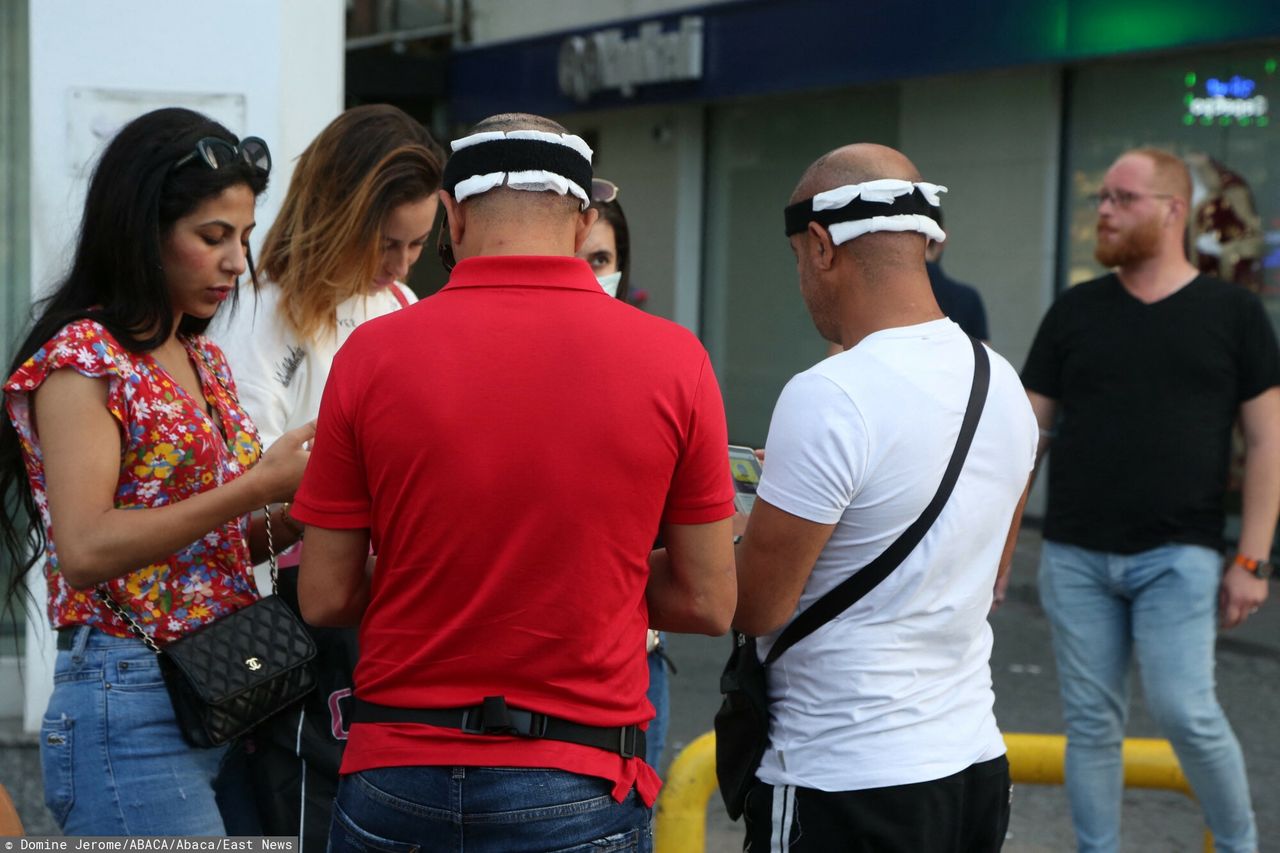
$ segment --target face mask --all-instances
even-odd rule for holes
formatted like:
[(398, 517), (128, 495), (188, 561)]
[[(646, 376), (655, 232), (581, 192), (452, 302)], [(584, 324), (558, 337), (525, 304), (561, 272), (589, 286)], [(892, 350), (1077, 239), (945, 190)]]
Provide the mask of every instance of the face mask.
[(606, 294), (612, 297), (616, 297), (617, 292), (622, 274), (620, 270), (605, 276), (597, 276), (597, 281)]

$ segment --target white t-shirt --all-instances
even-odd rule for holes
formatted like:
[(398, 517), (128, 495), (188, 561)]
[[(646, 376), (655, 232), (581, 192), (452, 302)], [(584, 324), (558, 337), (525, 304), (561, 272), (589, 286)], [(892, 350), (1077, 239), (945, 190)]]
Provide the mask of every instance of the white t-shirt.
[[(998, 563), (1012, 518), (1031, 471), (1038, 436), (1035, 418), (1016, 372), (1003, 358), (991, 352), (991, 385), (971, 449), (950, 499), (920, 544), (883, 582), (835, 620), (786, 650), (769, 668), (770, 744), (757, 775), (762, 781), (834, 792), (933, 781), (1005, 753), (995, 719), (989, 661), (993, 638), (987, 620)], [(880, 554), (917, 518), (935, 494), (955, 445), (971, 388), (974, 360), (970, 341), (955, 323), (945, 319), (878, 332), (793, 378), (781, 393), (770, 427), (759, 498), (796, 516), (836, 527), (804, 587), (797, 613)], [(759, 640), (762, 660), (781, 631)]]
[(401, 309), (401, 303), (388, 287), (398, 287), (409, 304), (418, 301), (408, 286), (398, 283), (344, 301), (336, 307), (336, 331), (322, 334), (317, 341), (301, 342), (285, 322), (279, 308), (280, 289), (271, 283), (259, 289), (244, 288), (235, 311), (219, 312), (208, 333), (226, 354), (242, 405), (260, 431), (263, 448), (269, 447), (284, 433), (316, 418), (334, 355), (356, 327), (366, 321)]

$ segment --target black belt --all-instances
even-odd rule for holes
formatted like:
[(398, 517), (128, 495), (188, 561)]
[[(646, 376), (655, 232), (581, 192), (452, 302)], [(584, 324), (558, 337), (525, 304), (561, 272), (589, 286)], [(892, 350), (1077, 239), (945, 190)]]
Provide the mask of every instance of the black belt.
[(422, 709), (387, 706), (356, 699), (352, 723), (418, 723), (460, 730), (464, 733), (482, 735), (513, 735), (521, 737), (547, 739), (594, 747), (629, 758), (645, 753), (646, 735), (638, 726), (608, 727), (589, 726), (535, 712), (509, 707), (502, 696), (485, 697), (482, 705), (445, 709)]
[(74, 625), (56, 629), (56, 649), (59, 651), (71, 651), (73, 648), (77, 630), (83, 626), (79, 625)]

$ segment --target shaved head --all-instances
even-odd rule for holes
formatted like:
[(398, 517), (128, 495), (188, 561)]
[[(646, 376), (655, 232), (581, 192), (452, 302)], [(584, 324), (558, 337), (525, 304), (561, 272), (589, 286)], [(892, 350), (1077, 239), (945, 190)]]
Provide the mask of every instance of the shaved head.
[[(482, 216), (508, 222), (532, 215), (539, 216), (566, 217), (576, 215), (582, 209), (579, 200), (571, 195), (562, 196), (552, 192), (527, 192), (500, 186), (462, 202), (471, 210), (480, 211)], [(568, 130), (558, 122), (536, 114), (518, 113), (507, 113), (490, 116), (480, 121), (469, 130), (467, 135), (484, 132), (531, 130), (557, 134), (569, 134)]]
[(859, 143), (838, 148), (817, 159), (804, 173), (791, 197), (790, 204), (836, 187), (878, 179), (891, 178), (917, 182), (921, 180), (920, 173), (907, 157), (895, 149), (872, 143)]
[(568, 134), (568, 129), (551, 119), (539, 115), (523, 113), (506, 113), (487, 117), (475, 125), (468, 131), (467, 135), (483, 132), (525, 130), (537, 130), (551, 133)]
[[(844, 231), (842, 243), (837, 243), (830, 228), (847, 223), (835, 218), (829, 228), (806, 203), (821, 193), (879, 180), (891, 181), (894, 191), (910, 187), (912, 194), (922, 193), (924, 184), (917, 168), (900, 152), (883, 145), (864, 143), (844, 146), (822, 156), (806, 169), (792, 194), (786, 217), (788, 238), (796, 260), (801, 295), (817, 329), (824, 339), (841, 345), (846, 350), (877, 330), (932, 321), (943, 317), (932, 291), (925, 264), (926, 235), (916, 231)], [(858, 209), (857, 218), (868, 218), (864, 211), (875, 210), (875, 202)], [(898, 217), (891, 204), (885, 204), (885, 215)], [(802, 229), (796, 211), (805, 214)], [(920, 225), (915, 219), (900, 224)], [(923, 199), (932, 206), (936, 200)]]
[[(838, 148), (817, 159), (803, 174), (790, 199), (793, 204), (822, 192), (846, 185), (887, 178), (917, 182), (922, 180), (919, 171), (907, 157), (893, 148), (873, 143), (859, 143)], [(926, 237), (914, 232), (878, 232), (861, 236), (838, 247), (849, 252), (865, 272), (873, 276), (879, 271), (889, 267), (904, 264), (923, 267)]]
[[(441, 198), (447, 217), (450, 236), (458, 262), (474, 257), (521, 255), (573, 256), (585, 241), (599, 214), (597, 210), (584, 207), (580, 196), (589, 197), (591, 186), (590, 153), (578, 138), (549, 140), (514, 141), (509, 138), (512, 131), (530, 131), (561, 137), (572, 137), (564, 126), (550, 118), (526, 113), (506, 113), (489, 116), (478, 123), (466, 134), (495, 133), (495, 138), (460, 147), (446, 167)], [(453, 192), (469, 177), (464, 172), (480, 174), (502, 173), (503, 183), (457, 199)], [(556, 176), (581, 195), (542, 187), (560, 185), (550, 178), (523, 183), (521, 189), (508, 186), (509, 174), (540, 171)], [(572, 142), (563, 148), (556, 142)], [(507, 136), (499, 142), (499, 133)]]

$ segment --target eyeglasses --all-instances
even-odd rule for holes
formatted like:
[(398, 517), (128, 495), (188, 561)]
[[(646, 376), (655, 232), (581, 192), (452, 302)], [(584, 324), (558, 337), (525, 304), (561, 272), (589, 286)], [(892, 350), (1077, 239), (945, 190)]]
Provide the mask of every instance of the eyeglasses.
[(237, 145), (233, 145), (225, 139), (214, 137), (205, 137), (195, 142), (195, 149), (176, 162), (173, 169), (178, 169), (193, 161), (198, 159), (214, 170), (240, 162), (245, 163), (266, 174), (271, 170), (271, 156), (266, 143), (260, 137), (246, 137)]
[(1121, 209), (1126, 209), (1136, 201), (1145, 198), (1173, 198), (1172, 194), (1158, 193), (1136, 193), (1121, 189), (1111, 190), (1103, 190), (1086, 196), (1086, 200), (1095, 208), (1100, 208), (1104, 202), (1110, 202), (1114, 206)]
[(601, 203), (610, 203), (615, 201), (619, 192), (618, 186), (612, 182), (601, 178), (593, 178), (592, 183), (591, 194), (592, 202)]

